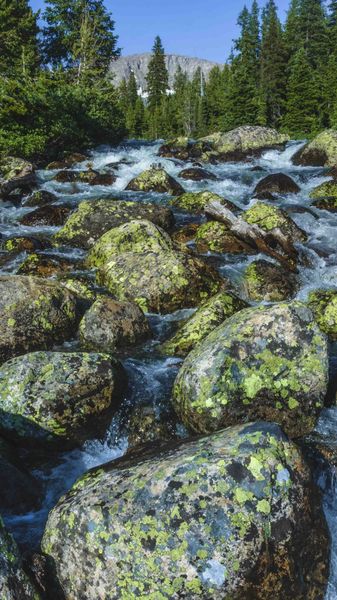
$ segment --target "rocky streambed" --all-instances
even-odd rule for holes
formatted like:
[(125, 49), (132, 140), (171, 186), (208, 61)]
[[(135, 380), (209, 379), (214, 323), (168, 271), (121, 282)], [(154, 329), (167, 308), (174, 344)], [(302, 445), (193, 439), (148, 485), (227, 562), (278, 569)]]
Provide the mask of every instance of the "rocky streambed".
[(129, 142), (117, 148), (100, 148), (86, 156), (76, 155), (37, 171), (17, 161), (2, 167), (0, 310), (0, 470), (3, 489), (0, 500), (0, 596), (6, 598), (104, 599), (161, 598), (243, 599), (256, 598), (336, 599), (337, 595), (336, 469), (337, 461), (336, 355), (337, 323), (337, 192), (329, 132), (308, 147), (265, 130), (243, 128), (225, 136), (216, 136), (194, 143), (182, 139), (170, 144)]

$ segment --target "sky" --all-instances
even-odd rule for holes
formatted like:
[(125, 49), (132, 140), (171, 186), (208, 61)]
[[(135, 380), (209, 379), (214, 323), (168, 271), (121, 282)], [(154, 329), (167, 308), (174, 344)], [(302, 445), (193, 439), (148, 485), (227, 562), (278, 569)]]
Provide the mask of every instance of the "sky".
[[(123, 55), (141, 53), (151, 51), (155, 36), (160, 34), (167, 54), (180, 54), (224, 63), (230, 52), (233, 38), (238, 34), (236, 24), (238, 15), (245, 4), (245, 0), (144, 0), (106, 0), (105, 5), (111, 11), (116, 22), (116, 32), (119, 36), (119, 44)], [(281, 18), (283, 21), (290, 0), (276, 0)], [(44, 7), (44, 0), (30, 0), (32, 7), (36, 10)]]

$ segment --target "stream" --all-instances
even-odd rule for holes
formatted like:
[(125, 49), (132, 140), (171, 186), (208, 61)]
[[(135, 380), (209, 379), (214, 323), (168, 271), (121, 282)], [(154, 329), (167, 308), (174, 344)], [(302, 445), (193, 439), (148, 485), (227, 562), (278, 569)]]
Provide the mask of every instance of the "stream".
[[(122, 354), (121, 358), (129, 378), (129, 388), (118, 413), (114, 417), (104, 439), (87, 442), (82, 448), (49, 457), (42, 457), (38, 466), (33, 465), (33, 474), (43, 482), (46, 491), (42, 510), (22, 515), (4, 515), (4, 521), (22, 547), (37, 548), (50, 510), (65, 491), (87, 470), (122, 456), (128, 447), (128, 424), (125, 416), (133, 406), (152, 405), (159, 413), (167, 411), (172, 385), (181, 363), (180, 359), (161, 356), (156, 350), (158, 343), (168, 337), (180, 321), (193, 312), (184, 310), (170, 315), (148, 315), (153, 334), (152, 340), (129, 355)], [(307, 257), (306, 266), (300, 266), (298, 299), (305, 300), (312, 289), (337, 287), (337, 215), (312, 207), (308, 212), (301, 209), (310, 207), (309, 191), (327, 179), (326, 170), (321, 168), (295, 167), (290, 160), (304, 142), (290, 142), (283, 151), (266, 151), (261, 158), (249, 162), (206, 165), (217, 176), (217, 180), (199, 182), (179, 180), (187, 191), (210, 190), (232, 201), (242, 208), (248, 208), (252, 202), (252, 192), (259, 179), (271, 173), (282, 172), (291, 176), (301, 188), (300, 193), (276, 199), (275, 204), (286, 209), (292, 218), (309, 236), (304, 246), (298, 245)], [(93, 169), (115, 168), (116, 182), (111, 186), (93, 186), (83, 183), (58, 183), (52, 179), (58, 171), (38, 171), (39, 187), (58, 195), (58, 203), (75, 207), (80, 201), (107, 197), (168, 205), (170, 197), (164, 194), (129, 192), (123, 191), (131, 179), (154, 164), (160, 162), (164, 169), (176, 178), (182, 169), (193, 164), (157, 157), (160, 142), (144, 143), (130, 141), (116, 148), (102, 147), (91, 153), (90, 162)], [(316, 480), (323, 493), (323, 504), (332, 539), (330, 580), (325, 600), (337, 600), (337, 470), (322, 466), (315, 471)], [(1, 232), (4, 237), (23, 235), (30, 236), (52, 234), (58, 229), (54, 227), (35, 228), (19, 225), (18, 219), (33, 208), (16, 207), (9, 203), (0, 203)], [(206, 258), (214, 262), (221, 273), (232, 281), (236, 294), (243, 296), (242, 273), (249, 263), (262, 257), (224, 254), (213, 256), (209, 253)], [(337, 448), (337, 408), (328, 408), (323, 411), (316, 428), (319, 435)], [(0, 268), (2, 274), (15, 273), (25, 257), (24, 252)], [(175, 212), (176, 226), (204, 219), (197, 215)], [(72, 258), (80, 258), (83, 254), (79, 249), (63, 248), (45, 251)], [(330, 358), (331, 375), (337, 377), (337, 345), (331, 345)], [(62, 346), (67, 349), (77, 348), (77, 340)], [(187, 434), (183, 427), (178, 426), (177, 435), (183, 437)], [(86, 170), (88, 161), (72, 168)], [(255, 166), (263, 167), (264, 172), (251, 170)]]

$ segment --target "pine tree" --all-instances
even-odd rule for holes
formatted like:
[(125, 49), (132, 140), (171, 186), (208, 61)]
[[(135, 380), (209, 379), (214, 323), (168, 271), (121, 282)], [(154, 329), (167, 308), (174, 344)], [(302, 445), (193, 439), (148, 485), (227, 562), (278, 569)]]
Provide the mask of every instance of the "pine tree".
[(168, 87), (168, 73), (165, 62), (165, 52), (160, 37), (157, 35), (152, 51), (152, 56), (148, 68), (147, 78), (148, 104), (151, 111), (159, 108), (162, 102), (162, 100), (166, 95)]
[(28, 0), (0, 0), (0, 75), (12, 77), (16, 75), (24, 76), (29, 75), (35, 72), (39, 63), (39, 58), (37, 38), (38, 33), (37, 16), (29, 6)]
[(302, 0), (300, 7), (300, 39), (297, 43), (302, 43), (306, 51), (309, 62), (315, 68), (325, 64), (327, 60), (329, 47), (328, 40), (328, 33), (326, 16), (322, 0)]
[(210, 72), (208, 81), (206, 85), (207, 109), (207, 120), (208, 126), (211, 131), (216, 131), (222, 128), (220, 124), (223, 116), (225, 100), (226, 90), (224, 86), (224, 81), (223, 72), (220, 67), (216, 66)]
[(291, 0), (289, 9), (287, 15), (284, 34), (285, 43), (288, 55), (288, 59), (289, 58), (294, 55), (303, 41), (302, 39), (301, 20), (301, 0)]

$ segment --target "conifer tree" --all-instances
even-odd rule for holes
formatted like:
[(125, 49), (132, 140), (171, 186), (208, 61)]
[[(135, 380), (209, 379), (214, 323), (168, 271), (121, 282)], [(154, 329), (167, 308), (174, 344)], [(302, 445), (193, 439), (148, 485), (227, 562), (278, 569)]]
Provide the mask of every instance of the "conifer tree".
[(302, 43), (306, 51), (309, 62), (315, 68), (325, 64), (328, 56), (328, 33), (326, 16), (322, 0), (301, 0), (300, 9), (300, 39), (297, 43)]
[(9, 77), (30, 75), (37, 69), (39, 62), (39, 58), (37, 38), (38, 33), (37, 18), (38, 15), (33, 12), (29, 5), (28, 0), (0, 0), (0, 75)]
[(159, 108), (162, 102), (162, 100), (166, 95), (168, 87), (168, 73), (165, 62), (165, 52), (160, 37), (157, 35), (152, 51), (152, 57), (149, 64), (147, 76), (148, 105), (150, 110), (154, 110)]
[(294, 138), (298, 137), (300, 138), (316, 133), (319, 129), (318, 98), (318, 85), (314, 70), (309, 61), (306, 50), (302, 47), (295, 55), (291, 62), (287, 93), (286, 112), (284, 119), (284, 127)]
[(285, 43), (288, 55), (288, 59), (295, 54), (302, 43), (301, 16), (301, 4), (302, 0), (291, 0), (289, 8), (285, 25), (284, 35)]

